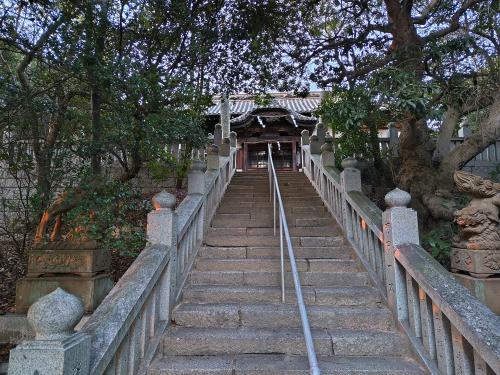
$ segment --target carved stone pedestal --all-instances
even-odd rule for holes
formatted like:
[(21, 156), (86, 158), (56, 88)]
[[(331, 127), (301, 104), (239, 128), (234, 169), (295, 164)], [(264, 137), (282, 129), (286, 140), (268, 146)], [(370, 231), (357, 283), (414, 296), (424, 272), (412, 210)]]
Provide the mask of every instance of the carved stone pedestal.
[(83, 301), (85, 312), (92, 312), (100, 303), (113, 286), (113, 282), (109, 276), (110, 258), (109, 252), (99, 248), (97, 243), (93, 241), (81, 242), (71, 242), (55, 241), (33, 248), (30, 252), (28, 258), (28, 271), (26, 277), (18, 281), (16, 289), (16, 312), (25, 313), (32, 304), (41, 297), (50, 293), (59, 287), (77, 296)]
[(495, 275), (500, 275), (500, 251), (496, 250), (476, 250), (456, 248), (452, 248), (451, 259), (451, 266), (452, 272), (464, 271), (477, 278), (484, 278)]
[(500, 315), (500, 277), (486, 278), (480, 279), (463, 274), (453, 274), (454, 277), (464, 286), (478, 299), (491, 309), (495, 314)]

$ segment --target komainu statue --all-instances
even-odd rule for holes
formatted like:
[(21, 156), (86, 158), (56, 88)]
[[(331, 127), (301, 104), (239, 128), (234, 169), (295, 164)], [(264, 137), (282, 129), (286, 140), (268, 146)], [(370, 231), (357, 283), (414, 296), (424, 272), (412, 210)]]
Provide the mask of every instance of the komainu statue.
[(476, 277), (486, 277), (500, 273), (500, 184), (463, 171), (457, 171), (454, 175), (455, 183), (460, 191), (473, 197), (468, 206), (455, 212), (455, 220), (459, 227), (459, 233), (453, 240), (453, 249), (451, 257), (451, 266), (454, 271), (460, 270), (465, 271)]

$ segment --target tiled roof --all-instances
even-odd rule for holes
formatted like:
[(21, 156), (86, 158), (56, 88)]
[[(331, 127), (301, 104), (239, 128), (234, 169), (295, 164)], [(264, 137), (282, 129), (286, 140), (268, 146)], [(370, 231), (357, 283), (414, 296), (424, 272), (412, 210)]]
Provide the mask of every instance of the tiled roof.
[[(321, 95), (312, 95), (306, 98), (288, 97), (276, 97), (267, 105), (259, 105), (255, 104), (254, 100), (246, 98), (244, 99), (235, 98), (231, 95), (230, 100), (230, 113), (233, 115), (240, 115), (251, 111), (258, 108), (264, 108), (268, 107), (271, 108), (279, 106), (290, 110), (294, 112), (303, 113), (311, 113), (320, 105), (321, 99)], [(208, 115), (220, 115), (220, 101), (217, 97), (214, 101), (215, 104), (208, 109)]]

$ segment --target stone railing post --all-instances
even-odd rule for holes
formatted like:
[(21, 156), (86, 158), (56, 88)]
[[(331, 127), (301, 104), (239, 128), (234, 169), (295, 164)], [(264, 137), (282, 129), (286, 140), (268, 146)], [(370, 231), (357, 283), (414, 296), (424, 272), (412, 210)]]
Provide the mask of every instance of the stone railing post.
[(394, 123), (390, 123), (388, 126), (389, 132), (389, 146), (390, 152), (392, 157), (398, 157), (399, 153), (399, 142), (398, 131)]
[(167, 320), (172, 307), (175, 302), (176, 292), (176, 282), (175, 278), (177, 262), (177, 215), (174, 209), (176, 201), (175, 196), (163, 190), (152, 198), (153, 210), (148, 213), (147, 218), (147, 242), (153, 245), (157, 244), (169, 246), (170, 252), (169, 270), (165, 274), (164, 279), (161, 283), (160, 314), (161, 320)]
[(316, 135), (317, 135), (320, 146), (324, 144), (325, 142), (326, 131), (325, 127), (322, 123), (318, 123), (316, 126)]
[(390, 307), (400, 321), (406, 320), (408, 316), (406, 288), (405, 289), (406, 277), (404, 271), (397, 263), (394, 257), (395, 247), (402, 244), (419, 244), (418, 223), (416, 211), (407, 207), (411, 200), (410, 194), (397, 188), (390, 192), (384, 197), (388, 208), (382, 213), (383, 225), (386, 283), (388, 302)]
[(467, 139), (471, 135), (471, 131), (467, 124), (464, 124), (459, 128), (458, 133), (458, 137), (460, 137), (464, 139), (464, 140)]
[[(199, 195), (204, 196), (206, 191), (205, 182), (205, 167), (204, 163), (200, 160), (194, 160), (191, 165), (191, 169), (188, 175), (188, 195)], [(207, 226), (205, 218), (206, 203), (205, 200), (202, 204), (201, 213), (199, 216), (198, 229), (197, 234), (197, 238), (199, 241), (203, 240), (204, 234)]]
[(303, 130), (301, 133), (301, 144), (302, 146), (307, 145), (309, 145), (309, 142), (310, 134), (308, 130)]
[(237, 136), (236, 132), (232, 131), (229, 133), (230, 145), (231, 147), (236, 148), (237, 146)]
[(219, 146), (218, 146), (214, 144), (208, 147), (207, 152), (207, 169), (210, 170), (218, 170), (220, 167), (219, 150)]
[(352, 220), (346, 199), (348, 192), (353, 191), (361, 192), (361, 174), (357, 166), (357, 160), (351, 157), (349, 157), (340, 162), (343, 169), (340, 175), (341, 181), (341, 185), (343, 200), (342, 198), (343, 224), (345, 234), (349, 239), (353, 238), (353, 226)]
[(333, 145), (333, 138), (329, 137), (325, 137), (325, 142), (326, 143), (321, 146), (321, 164), (325, 167), (334, 167), (335, 165), (335, 161)]
[(214, 140), (213, 144), (220, 146), (222, 141), (222, 127), (220, 124), (216, 124), (214, 130)]
[(74, 331), (74, 328), (81, 319), (84, 313), (84, 307), (82, 301), (75, 296), (66, 292), (60, 288), (42, 297), (29, 308), (27, 317), (36, 334), (35, 339), (23, 342), (11, 351), (8, 371), (9, 375), (43, 374), (60, 375), (89, 375), (91, 341), (90, 336), (84, 333)]
[(220, 156), (228, 157), (230, 154), (231, 149), (230, 140), (229, 138), (223, 138), (222, 141), (222, 143), (220, 147)]
[(309, 142), (310, 146), (310, 151), (311, 155), (314, 154), (320, 154), (321, 150), (320, 149), (321, 145), (319, 142), (318, 136), (316, 135), (312, 135), (310, 138)]

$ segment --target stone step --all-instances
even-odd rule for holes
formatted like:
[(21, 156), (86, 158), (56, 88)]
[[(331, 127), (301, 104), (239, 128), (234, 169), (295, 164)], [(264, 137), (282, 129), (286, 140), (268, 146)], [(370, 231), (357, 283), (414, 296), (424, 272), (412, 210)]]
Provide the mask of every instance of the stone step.
[[(226, 209), (226, 207), (237, 210), (230, 213), (239, 213), (240, 208), (242, 210), (250, 208), (262, 208), (267, 209), (271, 211), (273, 207), (272, 202), (267, 201), (265, 202), (258, 202), (234, 200), (230, 201), (226, 201), (223, 199), (218, 209), (222, 208)], [(313, 201), (300, 201), (290, 200), (285, 203), (285, 210), (290, 210), (296, 208), (308, 208), (314, 210), (319, 207), (324, 208), (324, 203), (320, 199)], [(241, 212), (244, 213), (244, 211)]]
[[(203, 271), (193, 270), (189, 276), (190, 285), (229, 285), (252, 286), (277, 286), (281, 285), (281, 276), (280, 272), (264, 272), (242, 271)], [(367, 273), (363, 272), (301, 272), (300, 277), (302, 286), (332, 287), (345, 286), (369, 286), (370, 282)], [(293, 287), (293, 280), (290, 273), (285, 273), (285, 285), (288, 287)]]
[[(234, 236), (220, 235), (208, 232), (206, 238), (205, 243), (207, 246), (224, 247), (259, 247), (280, 246), (280, 240), (279, 236)], [(339, 236), (326, 237), (320, 236), (313, 237), (305, 236), (295, 237), (291, 237), (291, 239), (293, 248), (301, 246), (306, 247), (334, 247), (343, 245), (344, 239)]]
[[(148, 375), (238, 375), (242, 374), (249, 375), (310, 375), (309, 364), (307, 356), (293, 356), (270, 354), (248, 354), (244, 355), (194, 356), (159, 356), (152, 364), (148, 371)], [(332, 357), (318, 357), (318, 365), (323, 375), (418, 375), (425, 374), (424, 370), (413, 362), (402, 357), (334, 356)]]
[[(247, 327), (264, 328), (301, 328), (301, 321), (297, 306), (289, 304), (198, 304), (184, 303), (176, 307), (172, 316), (172, 320), (177, 326), (188, 327), (208, 328), (212, 327), (229, 328)], [(394, 323), (391, 312), (386, 308), (368, 307), (342, 307), (320, 306), (308, 306), (307, 309), (309, 322), (312, 328), (329, 328), (337, 330), (367, 330), (388, 331), (394, 329)]]
[[(269, 200), (269, 196), (253, 197), (242, 197), (227, 195), (225, 195), (222, 200), (221, 204), (229, 204), (236, 205), (241, 202), (246, 203), (248, 202), (253, 203), (257, 203), (264, 204), (262, 203), (273, 204)], [(311, 206), (320, 204), (323, 205), (323, 202), (320, 197), (316, 196), (312, 196), (308, 197), (295, 197), (288, 199), (284, 199), (285, 206), (292, 204), (296, 204), (307, 205)]]
[[(258, 287), (252, 286), (217, 286), (204, 285), (200, 286), (190, 286), (183, 290), (183, 302), (190, 303), (277, 303), (281, 302), (281, 287), (263, 286)], [(339, 287), (335, 288), (307, 287), (302, 288), (304, 302), (309, 305), (348, 306), (377, 306), (381, 304), (381, 299), (379, 293), (372, 287)], [(286, 289), (285, 298), (286, 303), (295, 304), (296, 300), (295, 292), (293, 288)]]
[[(217, 211), (218, 214), (249, 214), (253, 215), (260, 214), (272, 214), (273, 210), (273, 205), (269, 204), (259, 207), (250, 206), (250, 205), (243, 207), (236, 205), (221, 204), (218, 208)], [(318, 214), (327, 213), (328, 209), (324, 205), (318, 206), (310, 206), (306, 205), (300, 206), (291, 206), (287, 205), (285, 208), (285, 215), (292, 214)]]
[[(222, 220), (220, 219), (233, 220), (273, 220), (273, 209), (271, 208), (266, 211), (262, 210), (256, 210), (252, 212), (239, 212), (223, 213), (217, 212), (215, 219)], [(334, 221), (330, 214), (323, 211), (317, 212), (295, 212), (285, 213), (288, 222), (299, 219), (328, 219), (333, 222)], [(278, 217), (278, 207), (276, 210), (276, 217)]]
[[(261, 258), (267, 258), (276, 259), (280, 258), (280, 247), (205, 247), (207, 246), (201, 248), (198, 255), (199, 259), (203, 258), (234, 259), (242, 259), (246, 258), (250, 259)], [(346, 246), (341, 246), (339, 247), (294, 247), (294, 252), (296, 259), (306, 258), (309, 259), (321, 258), (336, 259), (350, 259), (354, 258), (354, 254), (350, 247)], [(285, 258), (288, 258), (288, 252), (285, 250)]]
[[(302, 330), (298, 328), (282, 329), (234, 328), (189, 328), (172, 326), (163, 337), (163, 354), (172, 355), (199, 355), (242, 354), (248, 353), (255, 354), (275, 354), (306, 355), (306, 350)], [(316, 352), (320, 356), (344, 355), (349, 356), (399, 356), (408, 354), (409, 350), (408, 344), (397, 332), (346, 330), (329, 330), (324, 329), (312, 331)]]
[[(251, 236), (274, 236), (274, 229), (271, 225), (270, 227), (240, 228), (226, 228), (212, 227), (207, 230), (214, 235), (238, 236), (242, 236), (246, 235)], [(328, 225), (330, 226), (314, 227), (307, 227), (293, 226), (289, 227), (289, 231), (290, 235), (295, 237), (306, 236), (340, 236), (342, 233), (341, 229), (336, 225)], [(276, 235), (279, 236), (279, 222), (276, 227)]]
[[(225, 194), (222, 200), (222, 203), (229, 203), (236, 204), (239, 202), (258, 202), (260, 203), (269, 202), (272, 204), (269, 199), (269, 195), (265, 194), (256, 196), (249, 195)], [(298, 195), (296, 196), (286, 196), (282, 197), (284, 202), (287, 203), (291, 201), (298, 202), (309, 205), (310, 203), (317, 202), (315, 203), (322, 202), (321, 198), (315, 195), (311, 196)]]
[[(272, 214), (268, 215), (261, 215), (249, 218), (250, 214), (217, 214), (212, 222), (212, 227), (217, 228), (264, 228), (273, 226), (274, 222)], [(315, 217), (307, 218), (290, 216), (292, 217), (287, 217), (287, 222), (289, 227), (313, 227), (334, 226), (336, 223), (334, 219), (330, 217)], [(279, 220), (277, 216), (277, 224)]]
[[(202, 259), (196, 259), (195, 269), (201, 271), (240, 271), (277, 272), (281, 270), (281, 263), (280, 259)], [(359, 272), (360, 268), (357, 262), (353, 260), (331, 259), (296, 259), (297, 268), (299, 272)], [(285, 270), (290, 273), (290, 261), (285, 262)]]

